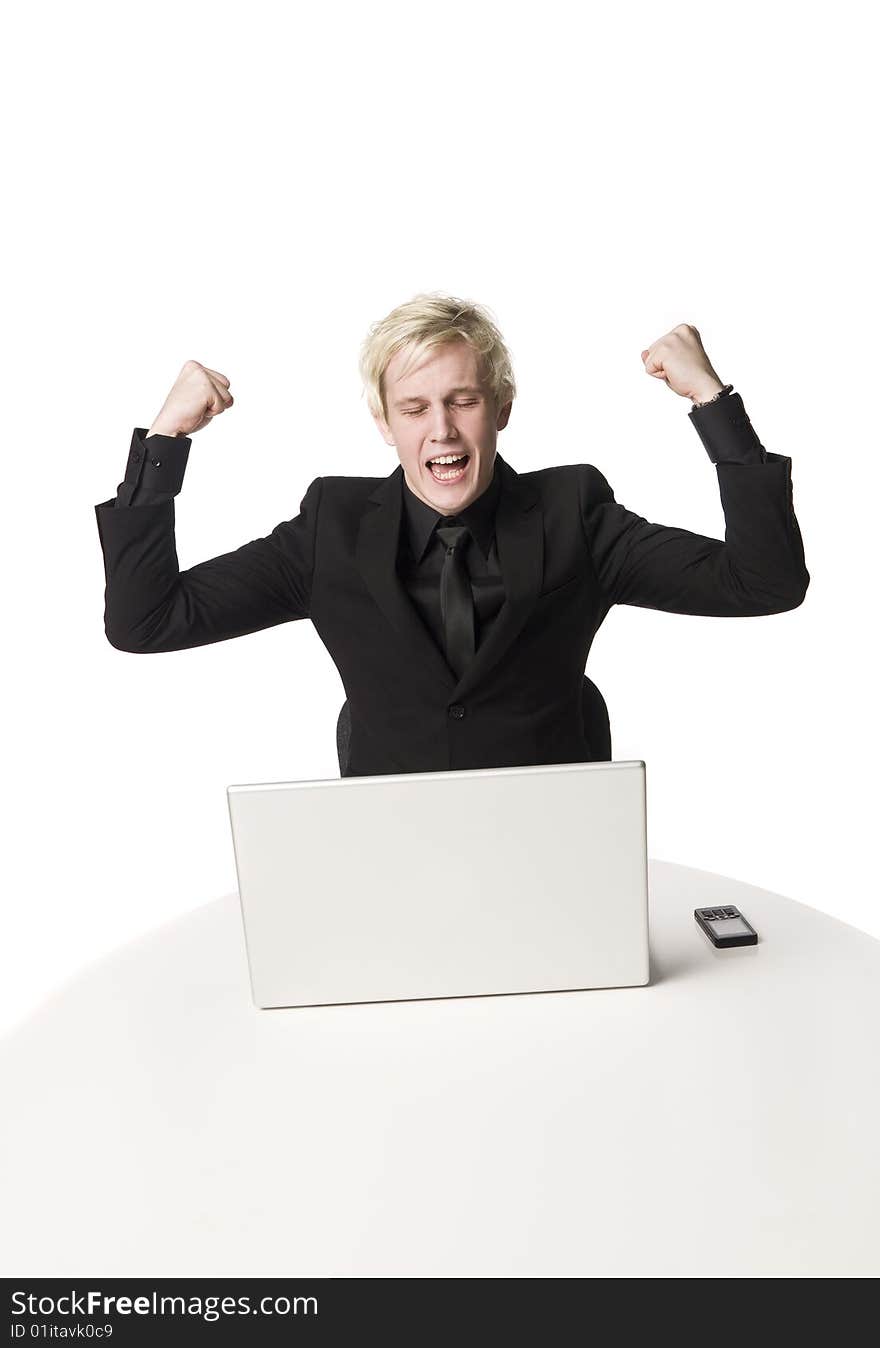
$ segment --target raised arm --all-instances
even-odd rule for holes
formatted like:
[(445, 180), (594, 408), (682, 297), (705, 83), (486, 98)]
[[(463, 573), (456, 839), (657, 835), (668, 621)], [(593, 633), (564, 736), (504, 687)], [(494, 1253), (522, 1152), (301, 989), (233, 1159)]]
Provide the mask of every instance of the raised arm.
[(626, 604), (685, 614), (726, 617), (772, 615), (801, 605), (810, 581), (800, 531), (794, 510), (790, 457), (764, 450), (754, 430), (738, 393), (728, 393), (700, 406), (702, 397), (710, 398), (722, 388), (705, 355), (696, 329), (683, 325), (642, 353), (648, 374), (661, 375), (675, 392), (691, 397), (695, 405), (689, 415), (716, 470), (725, 522), (724, 540), (653, 522), (615, 502), (613, 491), (603, 474), (591, 465), (582, 465), (579, 485), (581, 513), (586, 540), (608, 605)]
[[(115, 498), (94, 506), (105, 569), (104, 625), (107, 639), (116, 649), (134, 653), (154, 653), (184, 649), (233, 638), (280, 623), (309, 617), (317, 521), (322, 485), (320, 477), (310, 484), (296, 517), (279, 523), (270, 534), (180, 572), (176, 550), (174, 495), (180, 487), (190, 443), (187, 432), (195, 432), (232, 403), (225, 377), (190, 360), (183, 368), (150, 435), (135, 427), (126, 475)], [(155, 463), (144, 464), (144, 450)]]

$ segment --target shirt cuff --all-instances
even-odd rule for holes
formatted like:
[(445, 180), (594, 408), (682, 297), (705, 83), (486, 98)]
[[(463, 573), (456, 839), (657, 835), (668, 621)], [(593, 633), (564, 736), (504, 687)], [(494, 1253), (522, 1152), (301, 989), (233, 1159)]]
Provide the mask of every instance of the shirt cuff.
[(712, 462), (759, 463), (766, 462), (766, 452), (753, 428), (739, 393), (732, 392), (700, 407), (694, 407), (688, 414)]
[(124, 478), (117, 489), (116, 504), (121, 506), (172, 499), (181, 489), (192, 438), (184, 436), (147, 435), (147, 428), (134, 427)]

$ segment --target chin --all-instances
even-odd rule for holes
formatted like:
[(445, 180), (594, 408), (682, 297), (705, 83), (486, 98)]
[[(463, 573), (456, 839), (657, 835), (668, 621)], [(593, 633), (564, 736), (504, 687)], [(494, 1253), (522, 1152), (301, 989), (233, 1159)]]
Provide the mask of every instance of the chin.
[(448, 513), (457, 513), (467, 507), (480, 494), (471, 488), (463, 488), (440, 493), (434, 492), (429, 494), (432, 505), (439, 511), (444, 511)]

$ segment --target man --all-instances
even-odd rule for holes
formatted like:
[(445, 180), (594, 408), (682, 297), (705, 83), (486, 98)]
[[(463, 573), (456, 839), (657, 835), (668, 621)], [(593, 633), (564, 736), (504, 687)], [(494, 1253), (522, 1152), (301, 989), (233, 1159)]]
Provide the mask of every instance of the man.
[(591, 724), (583, 673), (593, 638), (612, 605), (621, 603), (686, 614), (740, 617), (784, 612), (801, 604), (810, 580), (792, 500), (791, 458), (764, 450), (733, 387), (720, 383), (694, 327), (683, 323), (641, 352), (645, 371), (694, 404), (689, 415), (717, 472), (726, 525), (724, 541), (649, 522), (616, 502), (605, 476), (591, 464), (562, 465), (519, 475), (496, 451), (497, 435), (508, 423), (515, 391), (509, 355), (490, 314), (476, 304), (435, 294), (415, 296), (372, 327), (361, 352), (361, 370), (372, 416), (401, 462), (387, 478), (321, 476), (309, 485), (297, 516), (243, 547), (180, 572), (176, 556), (173, 497), (180, 488), (192, 435), (233, 404), (227, 377), (194, 361), (187, 361), (149, 432), (135, 427), (126, 474), (115, 498), (95, 506), (105, 565), (105, 632), (114, 648), (139, 654), (173, 651), (237, 637), (275, 624), (309, 617), (334, 660), (345, 688), (351, 725), (343, 776), (587, 761), (610, 755), (599, 717)]

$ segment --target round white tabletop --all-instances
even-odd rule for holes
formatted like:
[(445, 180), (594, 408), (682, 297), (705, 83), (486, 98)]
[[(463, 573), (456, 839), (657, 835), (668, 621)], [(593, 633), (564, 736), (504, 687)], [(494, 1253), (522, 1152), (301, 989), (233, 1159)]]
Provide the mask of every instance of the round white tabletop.
[[(807, 906), (712, 873), (652, 860), (649, 865), (652, 980), (646, 987), (267, 1010), (252, 1005), (238, 897), (232, 893), (119, 950), (70, 981), (2, 1044), (3, 1123), (1, 1264), (5, 1276), (246, 1277), (369, 1276), (877, 1276), (880, 1272), (880, 1054), (880, 941)], [(737, 904), (759, 933), (759, 945), (717, 951), (694, 923), (694, 907)]]

